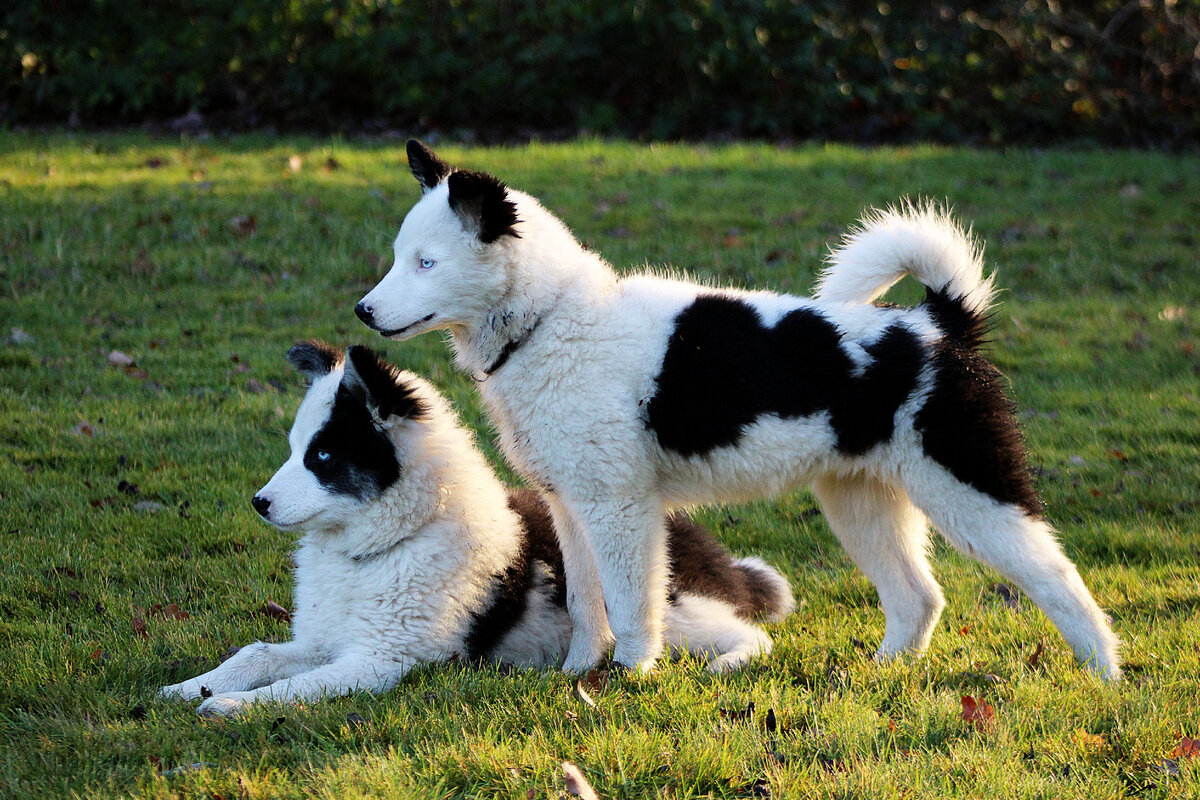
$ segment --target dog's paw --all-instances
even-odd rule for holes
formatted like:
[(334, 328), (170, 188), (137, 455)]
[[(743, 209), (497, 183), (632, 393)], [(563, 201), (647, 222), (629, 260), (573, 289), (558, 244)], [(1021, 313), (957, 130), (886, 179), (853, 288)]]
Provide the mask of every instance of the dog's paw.
[(199, 698), (203, 696), (202, 688), (195, 680), (188, 680), (180, 683), (164, 686), (158, 690), (158, 694), (161, 698), (168, 699), (174, 699), (191, 700)]
[(222, 717), (226, 718), (238, 716), (252, 706), (254, 701), (252, 693), (240, 692), (214, 696), (207, 699), (198, 707), (197, 711), (201, 716), (210, 717)]

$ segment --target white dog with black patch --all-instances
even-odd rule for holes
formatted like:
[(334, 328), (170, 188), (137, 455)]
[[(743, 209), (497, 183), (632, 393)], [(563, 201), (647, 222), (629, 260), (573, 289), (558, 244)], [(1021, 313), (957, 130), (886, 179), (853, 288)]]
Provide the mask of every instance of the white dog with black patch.
[[(291, 457), (251, 501), (265, 520), (282, 529), (302, 533), (297, 553), (292, 642), (249, 644), (212, 671), (160, 690), (165, 697), (206, 698), (199, 710), (203, 714), (232, 715), (259, 700), (295, 701), (358, 690), (386, 692), (417, 664), (454, 659), (497, 662), (519, 666), (547, 666), (562, 662), (571, 639), (564, 573), (549, 511), (535, 490), (505, 490), (443, 398), (431, 385), (411, 373), (399, 372), (363, 347), (352, 347), (345, 353), (313, 341), (293, 346), (287, 359), (311, 381), (290, 433)], [(703, 528), (680, 513), (666, 518), (670, 541), (670, 598), (665, 633), (672, 647), (708, 657), (714, 672), (734, 668), (771, 649), (771, 640), (756, 620), (779, 621), (795, 607), (787, 580), (757, 557), (735, 560)]]
[[(564, 553), (574, 637), (564, 668), (580, 671), (597, 663), (615, 636), (615, 661), (641, 669), (651, 668), (662, 651), (668, 590), (664, 507), (775, 494), (811, 482), (833, 532), (877, 589), (887, 622), (878, 656), (925, 649), (945, 601), (927, 562), (927, 520), (961, 551), (995, 568), (1019, 586), (1054, 622), (1082, 663), (1106, 678), (1119, 678), (1118, 640), (1046, 520), (1026, 465), (1026, 454), (1002, 374), (979, 353), (993, 296), (977, 244), (947, 216), (925, 207), (872, 213), (833, 255), (814, 298), (714, 288), (648, 274), (619, 277), (601, 257), (581, 246), (565, 225), (529, 196), (484, 173), (454, 170), (415, 140), (408, 145), (409, 163), (424, 193), (394, 239), (395, 266), (355, 308), (360, 319), (386, 337), (399, 340), (437, 329), (449, 330), (457, 365), (475, 377), (508, 458), (528, 479), (545, 488)], [(914, 309), (883, 306), (871, 302), (907, 273), (927, 286), (927, 299)]]

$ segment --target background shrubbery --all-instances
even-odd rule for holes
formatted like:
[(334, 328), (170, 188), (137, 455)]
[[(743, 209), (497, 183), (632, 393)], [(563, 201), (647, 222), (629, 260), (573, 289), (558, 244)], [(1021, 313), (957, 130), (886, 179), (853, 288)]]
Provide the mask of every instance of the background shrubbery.
[(490, 138), (594, 132), (656, 138), (722, 135), (820, 138), (871, 141), (917, 138), (945, 141), (1039, 142), (1084, 139), (1117, 144), (1190, 146), (1200, 139), (1200, 4), (1194, 0), (1060, 0), (963, 4), (780, 0), (542, 0), (174, 0), (23, 0), (0, 10), (0, 120), (7, 124), (72, 123), (102, 125), (168, 121), (194, 111), (218, 127), (385, 128), (468, 131)]

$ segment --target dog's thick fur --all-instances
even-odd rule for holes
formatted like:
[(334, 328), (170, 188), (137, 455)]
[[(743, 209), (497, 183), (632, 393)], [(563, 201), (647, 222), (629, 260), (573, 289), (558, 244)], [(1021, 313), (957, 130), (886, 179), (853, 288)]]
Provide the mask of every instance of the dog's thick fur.
[[(879, 656), (925, 649), (945, 601), (927, 562), (927, 519), (958, 549), (992, 566), (1021, 587), (1055, 623), (1080, 660), (1102, 676), (1118, 678), (1117, 638), (1043, 517), (1003, 377), (980, 353), (993, 292), (976, 243), (947, 216), (929, 207), (873, 212), (833, 255), (815, 299), (713, 288), (645, 273), (620, 278), (535, 199), (484, 173), (455, 171), (415, 140), (409, 144), (409, 163), (424, 193), (399, 228), (393, 268), (355, 309), (365, 323), (389, 338), (402, 339), (436, 329), (449, 330), (457, 364), (475, 377), (510, 462), (547, 492), (566, 560), (575, 635), (565, 666), (576, 671), (596, 663), (615, 634), (615, 660), (648, 669), (660, 654), (667, 591), (663, 509), (677, 505), (775, 494), (801, 484), (812, 483), (834, 533), (877, 589), (887, 622)], [(912, 309), (871, 303), (905, 273), (928, 287), (927, 301)]]
[[(351, 347), (346, 354), (311, 341), (291, 348), (287, 358), (312, 381), (290, 434), (291, 457), (254, 498), (253, 505), (270, 524), (302, 534), (297, 555), (293, 640), (283, 644), (251, 643), (209, 673), (162, 689), (163, 695), (196, 698), (211, 691), (200, 712), (231, 715), (254, 701), (307, 699), (359, 689), (380, 692), (394, 686), (413, 665), (456, 658), (543, 667), (562, 661), (572, 637), (563, 568), (549, 511), (536, 490), (505, 490), (439, 393), (415, 375), (397, 371), (363, 348)], [(778, 621), (794, 607), (787, 580), (759, 558), (734, 559), (702, 528), (681, 513), (668, 517), (672, 597), (667, 608), (666, 633), (672, 647), (710, 657), (712, 670), (730, 669), (771, 650), (771, 640), (755, 620)]]

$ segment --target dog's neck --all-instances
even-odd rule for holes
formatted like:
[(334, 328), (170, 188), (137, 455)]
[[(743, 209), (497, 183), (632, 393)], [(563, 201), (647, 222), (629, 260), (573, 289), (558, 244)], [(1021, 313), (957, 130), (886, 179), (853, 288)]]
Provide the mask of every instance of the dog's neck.
[(525, 253), (522, 261), (510, 265), (512, 278), (508, 292), (488, 313), (481, 324), (450, 329), (457, 366), (480, 383), (506, 367), (511, 359), (518, 358), (528, 342), (539, 336), (545, 336), (550, 327), (547, 323), (559, 314), (575, 315), (578, 310), (572, 300), (578, 300), (585, 304), (602, 295), (616, 283), (616, 276), (605, 261), (572, 241), (576, 255), (551, 259), (547, 253)]

